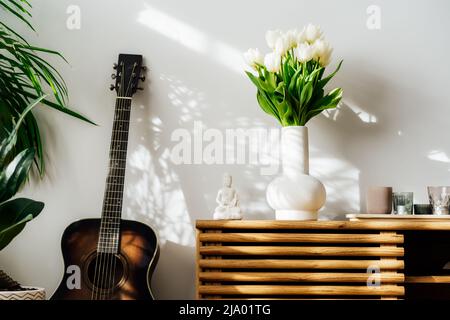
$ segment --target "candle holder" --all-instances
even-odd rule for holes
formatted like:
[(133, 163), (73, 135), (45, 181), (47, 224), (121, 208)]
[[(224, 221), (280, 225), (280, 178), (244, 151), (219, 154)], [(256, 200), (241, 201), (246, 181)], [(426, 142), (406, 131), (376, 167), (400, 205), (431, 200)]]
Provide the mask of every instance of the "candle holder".
[(393, 195), (393, 214), (402, 215), (414, 214), (413, 213), (413, 192), (394, 192)]
[(432, 213), (436, 215), (449, 215), (450, 197), (450, 187), (446, 186), (430, 186), (426, 189), (428, 189), (428, 194), (430, 202), (432, 209)]

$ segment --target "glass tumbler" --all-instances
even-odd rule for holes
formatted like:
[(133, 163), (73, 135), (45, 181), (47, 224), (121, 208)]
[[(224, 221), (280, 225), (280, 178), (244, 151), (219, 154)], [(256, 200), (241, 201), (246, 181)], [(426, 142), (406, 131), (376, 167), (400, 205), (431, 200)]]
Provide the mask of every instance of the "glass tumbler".
[(432, 209), (432, 213), (436, 215), (449, 215), (450, 197), (450, 187), (446, 186), (428, 186), (428, 193), (429, 199)]
[(393, 195), (393, 214), (402, 215), (414, 214), (413, 213), (413, 192), (394, 192)]

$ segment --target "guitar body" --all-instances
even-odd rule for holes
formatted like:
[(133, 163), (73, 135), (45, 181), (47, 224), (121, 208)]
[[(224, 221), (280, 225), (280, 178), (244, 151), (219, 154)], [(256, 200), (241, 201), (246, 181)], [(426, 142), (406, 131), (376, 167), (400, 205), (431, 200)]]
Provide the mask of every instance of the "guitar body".
[[(121, 220), (119, 247), (118, 253), (97, 253), (97, 246), (101, 219), (85, 219), (73, 223), (67, 227), (63, 235), (61, 244), (66, 272), (61, 283), (51, 299), (60, 300), (140, 300), (153, 299), (150, 284), (152, 272), (158, 259), (159, 251), (157, 236), (151, 228), (144, 224), (135, 221)], [(78, 266), (80, 271), (80, 289), (73, 288), (73, 273), (68, 273), (70, 266)], [(100, 272), (96, 273), (96, 267), (105, 271), (101, 276), (105, 280), (100, 279)]]

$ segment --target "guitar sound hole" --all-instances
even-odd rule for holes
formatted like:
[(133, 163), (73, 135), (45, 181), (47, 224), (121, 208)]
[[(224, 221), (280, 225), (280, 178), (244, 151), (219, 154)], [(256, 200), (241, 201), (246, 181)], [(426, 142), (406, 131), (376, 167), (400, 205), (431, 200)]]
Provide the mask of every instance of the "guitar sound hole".
[(94, 253), (92, 257), (89, 262), (87, 270), (87, 276), (90, 284), (94, 290), (97, 290), (109, 292), (114, 290), (114, 288), (118, 287), (121, 282), (124, 278), (125, 274), (125, 267), (123, 259), (119, 255), (112, 253)]

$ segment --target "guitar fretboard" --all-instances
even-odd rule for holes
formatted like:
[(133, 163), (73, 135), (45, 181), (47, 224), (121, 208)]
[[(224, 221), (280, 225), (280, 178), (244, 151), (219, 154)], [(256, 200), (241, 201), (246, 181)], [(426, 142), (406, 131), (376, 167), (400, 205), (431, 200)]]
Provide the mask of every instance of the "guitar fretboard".
[(116, 253), (118, 252), (120, 236), (120, 226), (124, 187), (129, 129), (131, 102), (131, 98), (127, 97), (117, 97), (116, 102), (109, 156), (109, 169), (106, 181), (106, 185), (102, 213), (100, 231), (97, 250), (99, 252)]

